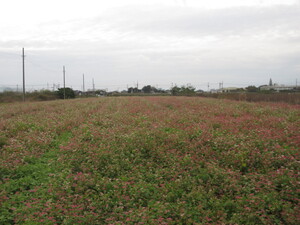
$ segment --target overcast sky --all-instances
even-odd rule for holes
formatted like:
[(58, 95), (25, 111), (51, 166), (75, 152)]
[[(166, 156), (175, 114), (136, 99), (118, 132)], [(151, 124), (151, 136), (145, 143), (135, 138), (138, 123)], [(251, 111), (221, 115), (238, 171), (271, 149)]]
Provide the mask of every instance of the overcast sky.
[(62, 85), (62, 66), (66, 65), (66, 83), (76, 89), (82, 89), (82, 74), (85, 74), (86, 89), (92, 87), (93, 77), (97, 88), (107, 88), (111, 90), (121, 90), (138, 82), (140, 87), (149, 84), (168, 89), (172, 84), (183, 85), (189, 83), (200, 89), (206, 90), (208, 81), (211, 88), (218, 88), (218, 83), (223, 81), (225, 87), (256, 85), (266, 84), (271, 77), (276, 84), (295, 84), (297, 78), (300, 84), (300, 0), (141, 0), (42, 0), (9, 0), (1, 2), (0, 17), (0, 86), (7, 85), (14, 87), (22, 84), (22, 66), (21, 49), (25, 47), (26, 81), (29, 90), (41, 88), (51, 87), (53, 83)]

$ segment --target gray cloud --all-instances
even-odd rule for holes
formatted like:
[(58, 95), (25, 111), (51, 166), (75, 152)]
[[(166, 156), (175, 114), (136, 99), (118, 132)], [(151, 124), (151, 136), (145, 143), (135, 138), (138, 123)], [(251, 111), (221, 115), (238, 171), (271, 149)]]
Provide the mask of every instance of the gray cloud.
[[(267, 82), (271, 76), (274, 81), (284, 83), (299, 77), (300, 33), (300, 5), (278, 6), (268, 7), (245, 7), (211, 10), (187, 7), (137, 7), (117, 8), (95, 18), (70, 20), (65, 22), (55, 21), (41, 24), (37, 27), (26, 30), (25, 38), (16, 36), (15, 38), (0, 39), (0, 46), (5, 46), (5, 49), (19, 49), (26, 46), (27, 54), (29, 83), (52, 83), (61, 79), (61, 66), (66, 64), (68, 78), (71, 85), (80, 89), (82, 73), (86, 73), (87, 80), (93, 77), (99, 86), (119, 85), (129, 84), (137, 81), (154, 84), (177, 83), (194, 83), (196, 86), (207, 82), (220, 82), (242, 84), (250, 83), (258, 85)], [(20, 57), (7, 61), (7, 55), (0, 53), (0, 76), (7, 73), (6, 84), (15, 82), (14, 74), (20, 74)]]
[(261, 8), (262, 7), (239, 7), (226, 9), (212, 10), (205, 10), (189, 8), (165, 8), (135, 9), (129, 8), (117, 13), (121, 19), (116, 19), (112, 18), (112, 27), (123, 32), (141, 32), (154, 35), (156, 34), (167, 35), (185, 36), (214, 35), (253, 35), (257, 32), (264, 32), (270, 30), (286, 31), (289, 30), (299, 30), (300, 26), (300, 5), (295, 6), (277, 6)]
[(281, 39), (285, 38), (297, 43), (300, 35), (300, 4), (295, 6), (277, 6), (261, 8), (259, 7), (244, 7), (214, 10), (204, 10), (186, 7), (182, 8), (176, 7), (166, 7), (134, 8), (132, 7), (116, 9), (106, 14), (93, 19), (72, 20), (62, 23), (56, 21), (44, 23), (35, 29), (30, 31), (27, 39), (19, 39), (2, 41), (2, 46), (13, 47), (17, 46), (19, 41), (27, 44), (33, 43), (38, 48), (44, 45), (52, 47), (64, 45), (68, 46), (71, 42), (101, 43), (112, 47), (116, 45), (122, 49), (129, 47), (125, 43), (135, 42), (134, 46), (139, 47), (137, 43), (145, 43), (154, 45), (171, 37), (179, 41), (185, 41), (185, 38), (202, 38), (206, 36), (212, 36), (218, 38), (226, 38), (232, 36), (258, 37), (270, 40), (275, 39)]

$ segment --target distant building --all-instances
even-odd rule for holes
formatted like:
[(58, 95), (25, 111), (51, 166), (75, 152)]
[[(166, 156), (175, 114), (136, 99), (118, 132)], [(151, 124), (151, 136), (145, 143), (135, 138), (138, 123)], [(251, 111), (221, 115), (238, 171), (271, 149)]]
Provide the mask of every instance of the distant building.
[(212, 93), (217, 93), (221, 92), (221, 89), (210, 89), (209, 92)]
[(270, 77), (269, 84), (270, 85), (265, 85), (259, 86), (259, 89), (262, 91), (278, 91), (276, 92), (283, 91), (287, 91), (292, 90), (297, 88), (296, 86), (290, 85), (289, 86), (281, 85), (274, 83), (273, 82), (271, 78)]
[(269, 81), (269, 86), (273, 86), (273, 83), (271, 77)]
[(223, 88), (222, 87), (221, 92), (226, 93), (239, 92), (243, 90), (242, 88), (234, 87), (226, 87), (228, 88)]
[(197, 93), (204, 93), (204, 90), (199, 89), (199, 90), (194, 91)]
[(296, 88), (296, 86), (288, 86), (275, 84), (271, 86), (269, 85), (263, 85), (258, 88), (262, 91), (272, 91), (270, 90), (277, 91), (285, 91), (292, 90)]
[(81, 96), (82, 95), (82, 91), (78, 90), (74, 90), (75, 95), (77, 95)]

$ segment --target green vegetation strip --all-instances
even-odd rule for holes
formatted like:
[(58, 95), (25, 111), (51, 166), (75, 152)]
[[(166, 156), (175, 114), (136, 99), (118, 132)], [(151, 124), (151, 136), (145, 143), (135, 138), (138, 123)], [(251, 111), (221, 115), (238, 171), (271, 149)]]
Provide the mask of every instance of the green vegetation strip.
[[(6, 201), (1, 205), (0, 212), (0, 224), (14, 224), (18, 222), (14, 219), (26, 209), (31, 208), (30, 204), (26, 204), (28, 200), (44, 198), (47, 200), (46, 196), (51, 178), (54, 174), (61, 173), (62, 166), (57, 162), (60, 146), (65, 145), (72, 136), (72, 133), (68, 131), (63, 133), (56, 137), (50, 145), (48, 150), (40, 157), (28, 157), (24, 158), (25, 164), (20, 166), (9, 174), (9, 182), (4, 183), (0, 183), (0, 190), (6, 193)], [(32, 221), (23, 222), (26, 224), (36, 224)], [(5, 179), (3, 172), (0, 178)]]

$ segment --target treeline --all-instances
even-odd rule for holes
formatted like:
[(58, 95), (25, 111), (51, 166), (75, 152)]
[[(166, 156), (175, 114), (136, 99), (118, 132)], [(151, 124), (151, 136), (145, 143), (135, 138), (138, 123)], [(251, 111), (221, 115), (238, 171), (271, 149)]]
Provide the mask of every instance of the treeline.
[(196, 88), (190, 85), (184, 85), (180, 87), (178, 86), (171, 87), (171, 89), (166, 90), (159, 88), (154, 87), (150, 85), (146, 85), (148, 86), (145, 86), (141, 89), (136, 88), (138, 87), (129, 87), (127, 91), (123, 91), (120, 93), (127, 94), (140, 94), (138, 93), (147, 94), (162, 94), (181, 95), (192, 95), (196, 94)]
[(147, 94), (152, 93), (152, 94), (156, 93), (167, 93), (173, 95), (196, 95), (200, 93), (206, 93), (210, 94), (215, 93), (261, 93), (265, 94), (278, 93), (278, 92), (283, 93), (291, 93), (300, 92), (300, 87), (296, 87), (288, 89), (286, 88), (281, 89), (283, 90), (276, 90), (276, 86), (275, 85), (273, 89), (271, 86), (269, 90), (264, 89), (260, 89), (260, 87), (253, 86), (249, 86), (245, 88), (228, 88), (212, 89), (207, 92), (206, 92), (202, 90), (196, 90), (195, 86), (190, 85), (186, 85), (178, 86), (176, 85), (171, 87), (170, 89), (166, 90), (160, 88), (156, 88), (150, 85), (146, 85), (148, 86), (145, 86), (141, 89), (130, 87), (127, 91), (123, 91), (119, 93), (127, 93), (132, 94), (143, 93)]
[[(74, 91), (70, 88), (65, 88), (65, 92), (63, 88), (61, 88), (56, 91), (44, 90), (43, 90), (31, 92), (26, 92), (25, 97), (26, 101), (46, 101), (53, 100), (64, 99), (64, 94), (67, 99), (75, 98), (76, 96)], [(0, 102), (6, 103), (11, 102), (19, 102), (23, 101), (23, 92), (5, 91), (1, 93), (0, 94)]]
[[(86, 97), (113, 96), (141, 96), (154, 95), (167, 96), (171, 95), (176, 96), (190, 96), (209, 97), (221, 99), (225, 99), (241, 101), (260, 102), (283, 102), (293, 104), (300, 104), (300, 89), (296, 89), (294, 90), (277, 92), (273, 90), (263, 91), (254, 86), (250, 86), (229, 91), (228, 93), (221, 89), (216, 91), (215, 93), (211, 92), (205, 92), (201, 90), (197, 90), (192, 85), (174, 86), (167, 90), (154, 87), (150, 85), (147, 85), (140, 89), (136, 87), (131, 87), (126, 90), (107, 92), (104, 90), (98, 90), (83, 92), (74, 90), (68, 87), (66, 88), (61, 88), (56, 91), (43, 90), (26, 93), (26, 101), (45, 101), (63, 99), (68, 99)], [(6, 91), (1, 93), (0, 94), (0, 102), (6, 103), (9, 102), (17, 102), (23, 100), (23, 94), (20, 92)]]

